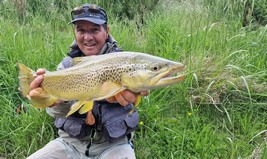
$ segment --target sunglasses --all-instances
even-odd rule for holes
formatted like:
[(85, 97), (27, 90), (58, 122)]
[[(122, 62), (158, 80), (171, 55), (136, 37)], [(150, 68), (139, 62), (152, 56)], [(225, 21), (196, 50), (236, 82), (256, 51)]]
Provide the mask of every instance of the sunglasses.
[(77, 7), (73, 9), (71, 13), (72, 17), (73, 20), (75, 17), (83, 15), (83, 14), (91, 16), (95, 16), (97, 17), (101, 16), (101, 17), (106, 19), (107, 15), (106, 17), (106, 12), (101, 8), (95, 5), (86, 5), (78, 7)]

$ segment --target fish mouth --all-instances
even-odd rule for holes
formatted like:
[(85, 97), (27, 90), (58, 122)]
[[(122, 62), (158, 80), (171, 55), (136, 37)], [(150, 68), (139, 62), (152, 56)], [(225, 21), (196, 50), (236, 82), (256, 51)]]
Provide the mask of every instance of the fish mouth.
[(180, 76), (185, 76), (185, 74), (181, 73), (185, 70), (185, 66), (183, 65), (179, 65), (175, 66), (168, 71), (167, 72), (162, 78), (163, 79), (173, 78), (174, 76), (174, 78)]
[(181, 81), (185, 79), (186, 75), (187, 74), (176, 73), (178, 74), (172, 74), (168, 76), (166, 76), (160, 79), (161, 83), (163, 81), (175, 80), (176, 79), (179, 81)]
[(169, 69), (170, 70), (165, 72), (168, 72), (162, 75), (162, 76), (156, 84), (156, 85), (163, 86), (170, 85), (176, 83), (185, 79), (186, 77), (186, 73), (184, 72), (185, 68), (185, 66), (183, 65), (179, 65), (175, 66)]

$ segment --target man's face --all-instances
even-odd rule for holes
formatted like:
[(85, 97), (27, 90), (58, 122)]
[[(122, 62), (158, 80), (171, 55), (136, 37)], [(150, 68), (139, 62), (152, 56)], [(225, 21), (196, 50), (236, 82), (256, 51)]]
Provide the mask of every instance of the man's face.
[(74, 31), (76, 39), (78, 46), (83, 53), (83, 54), (87, 56), (91, 55), (95, 55), (99, 54), (105, 43), (108, 37), (109, 29), (108, 27), (106, 31), (102, 26), (86, 21), (76, 21), (74, 25)]

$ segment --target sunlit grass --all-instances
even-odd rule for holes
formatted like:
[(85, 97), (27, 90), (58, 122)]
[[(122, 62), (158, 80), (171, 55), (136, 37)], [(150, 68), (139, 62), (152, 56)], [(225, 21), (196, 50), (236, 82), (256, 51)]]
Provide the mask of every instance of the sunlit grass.
[[(267, 156), (266, 136), (267, 106), (267, 62), (266, 48), (267, 44), (266, 26), (253, 31), (242, 27), (239, 16), (225, 16), (234, 11), (228, 8), (227, 12), (219, 18), (220, 6), (204, 6), (202, 2), (189, 1), (172, 1), (158, 7), (155, 12), (146, 14), (146, 21), (139, 30), (134, 21), (117, 21), (115, 17), (110, 23), (111, 33), (124, 50), (145, 52), (174, 60), (180, 61), (186, 65), (188, 74), (186, 80), (176, 85), (166, 88), (151, 91), (150, 96), (143, 99), (138, 108), (140, 113), (140, 124), (135, 134), (134, 142), (137, 158), (247, 158), (259, 155), (263, 158)], [(0, 18), (0, 83), (0, 142), (4, 144), (0, 148), (0, 157), (13, 158), (24, 158), (40, 148), (56, 136), (52, 118), (48, 116), (44, 110), (39, 110), (31, 107), (27, 100), (23, 100), (17, 89), (18, 85), (16, 62), (21, 62), (34, 69), (42, 67), (55, 71), (56, 66), (67, 53), (69, 45), (73, 39), (72, 26), (67, 24), (67, 20), (54, 21), (55, 17), (51, 17), (51, 21), (46, 22), (40, 17), (36, 17), (31, 23), (19, 24), (16, 20)], [(17, 107), (23, 105), (24, 109), (20, 114), (16, 113)], [(217, 13), (213, 8), (217, 8)]]

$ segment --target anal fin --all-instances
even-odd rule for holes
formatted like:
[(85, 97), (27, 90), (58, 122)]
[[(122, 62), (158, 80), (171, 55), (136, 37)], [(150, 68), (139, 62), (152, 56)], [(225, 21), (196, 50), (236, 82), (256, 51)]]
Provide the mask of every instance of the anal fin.
[(83, 114), (91, 110), (92, 110), (94, 103), (94, 101), (90, 100), (92, 101), (86, 101), (80, 109), (79, 112), (81, 114)]
[(86, 100), (81, 100), (76, 102), (71, 106), (71, 110), (67, 113), (66, 117), (70, 116), (72, 114), (82, 107), (85, 101)]

